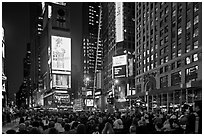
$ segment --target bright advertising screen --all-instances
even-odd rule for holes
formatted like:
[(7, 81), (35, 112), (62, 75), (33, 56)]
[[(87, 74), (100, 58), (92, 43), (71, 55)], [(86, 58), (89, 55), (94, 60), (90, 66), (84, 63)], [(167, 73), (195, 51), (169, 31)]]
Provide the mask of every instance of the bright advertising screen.
[(120, 42), (124, 40), (123, 29), (123, 3), (121, 2), (117, 2), (115, 3), (116, 7), (115, 10), (115, 14), (116, 20), (115, 18), (116, 32), (116, 42)]
[(66, 70), (71, 71), (71, 38), (67, 38), (58, 36), (53, 36), (51, 37), (52, 39), (51, 43), (52, 49), (52, 69), (55, 70)]
[(122, 55), (113, 57), (113, 67), (125, 65), (127, 65), (127, 55), (125, 54), (126, 55)]

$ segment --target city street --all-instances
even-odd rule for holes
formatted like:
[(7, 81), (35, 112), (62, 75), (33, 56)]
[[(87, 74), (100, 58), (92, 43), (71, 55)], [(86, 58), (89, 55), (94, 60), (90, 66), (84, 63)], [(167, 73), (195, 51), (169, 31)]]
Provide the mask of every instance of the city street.
[(202, 134), (202, 128), (202, 55), (202, 2), (130, 2), (114, 1), (112, 2), (2, 2), (2, 97), (2, 125), (2, 133), (13, 134)]

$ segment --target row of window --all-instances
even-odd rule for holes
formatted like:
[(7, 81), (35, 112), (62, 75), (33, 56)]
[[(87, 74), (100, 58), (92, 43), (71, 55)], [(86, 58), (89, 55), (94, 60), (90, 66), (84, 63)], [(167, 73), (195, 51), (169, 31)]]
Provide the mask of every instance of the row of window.
[[(185, 83), (187, 83), (191, 81), (196, 81), (198, 77), (198, 67), (196, 64), (195, 66), (188, 68), (185, 70)], [(173, 86), (180, 85), (181, 83), (181, 73), (182, 75), (181, 71), (178, 71), (171, 74), (171, 86)], [(160, 77), (160, 88), (163, 88), (168, 87), (168, 75), (164, 75), (166, 76)], [(141, 84), (138, 84), (136, 87), (137, 92), (140, 92), (141, 90)], [(138, 77), (136, 81), (139, 82), (141, 82), (142, 81), (142, 77)]]

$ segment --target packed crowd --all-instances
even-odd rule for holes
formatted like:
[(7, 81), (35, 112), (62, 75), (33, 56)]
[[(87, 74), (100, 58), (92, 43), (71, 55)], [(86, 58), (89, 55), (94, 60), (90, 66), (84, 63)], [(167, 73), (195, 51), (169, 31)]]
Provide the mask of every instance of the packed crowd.
[[(201, 127), (202, 114), (200, 109), (197, 106), (194, 111), (190, 108), (186, 109), (181, 112), (175, 112), (169, 113), (158, 111), (153, 113), (153, 112), (148, 113), (148, 112), (137, 107), (135, 110), (122, 112), (118, 111), (118, 110), (113, 113), (105, 112), (93, 112), (89, 111), (73, 112), (58, 112), (43, 110), (45, 111), (29, 111), (23, 115), (21, 115), (19, 123), (18, 130), (11, 129), (6, 132), (8, 134), (61, 134), (136, 134), (186, 134), (201, 133)], [(199, 118), (199, 123), (195, 121)], [(196, 123), (200, 124), (197, 127)]]

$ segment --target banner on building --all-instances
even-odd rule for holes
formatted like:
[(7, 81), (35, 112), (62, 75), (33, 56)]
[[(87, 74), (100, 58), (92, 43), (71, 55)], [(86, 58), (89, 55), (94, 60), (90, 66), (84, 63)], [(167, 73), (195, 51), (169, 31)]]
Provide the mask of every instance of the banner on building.
[(124, 40), (123, 27), (123, 3), (121, 2), (116, 2), (115, 5), (116, 5), (115, 12), (115, 18), (116, 32), (116, 42), (120, 42)]
[(52, 69), (55, 70), (64, 70), (71, 71), (71, 38), (67, 38), (58, 36), (51, 36), (52, 40), (51, 38), (52, 54)]
[(117, 78), (127, 77), (126, 76), (126, 65), (121, 66), (113, 67), (113, 73), (114, 79)]

